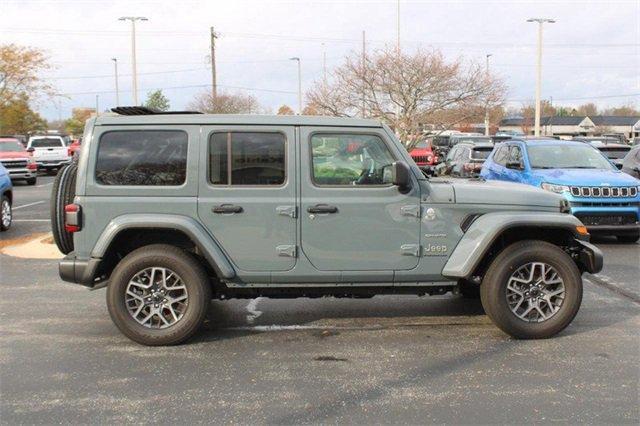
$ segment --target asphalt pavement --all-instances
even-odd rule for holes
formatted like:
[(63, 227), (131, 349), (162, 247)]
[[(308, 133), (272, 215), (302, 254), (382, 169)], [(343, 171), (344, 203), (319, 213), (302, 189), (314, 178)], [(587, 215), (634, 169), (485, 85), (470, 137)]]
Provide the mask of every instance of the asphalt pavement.
[[(112, 324), (105, 305), (105, 290), (92, 291), (59, 281), (55, 260), (18, 259), (0, 254), (0, 420), (1, 424), (104, 423), (235, 423), (246, 424), (355, 423), (359, 424), (404, 423), (640, 423), (640, 402), (640, 244), (624, 245), (609, 239), (595, 240), (606, 254), (604, 272), (586, 277), (583, 305), (574, 322), (561, 334), (548, 340), (520, 341), (507, 337), (490, 323), (479, 304), (453, 295), (431, 297), (379, 296), (369, 299), (319, 299), (212, 301), (206, 328), (189, 344), (175, 347), (147, 348), (127, 340)], [(48, 198), (53, 177), (41, 177), (36, 187), (16, 186), (13, 228), (0, 238), (13, 240), (48, 231)]]

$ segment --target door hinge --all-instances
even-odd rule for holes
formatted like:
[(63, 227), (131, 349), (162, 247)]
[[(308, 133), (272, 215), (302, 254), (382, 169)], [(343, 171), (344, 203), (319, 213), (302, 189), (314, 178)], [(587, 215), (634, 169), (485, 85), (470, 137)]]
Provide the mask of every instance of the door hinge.
[(401, 246), (401, 249), (402, 255), (406, 255), (411, 256), (420, 257), (420, 254), (421, 248), (419, 244), (405, 244)]
[(405, 206), (402, 206), (400, 210), (402, 215), (407, 216), (420, 217), (420, 206), (418, 205), (409, 205)]
[(285, 257), (290, 257), (295, 258), (297, 253), (297, 249), (296, 245), (277, 245), (276, 249), (278, 256)]
[(276, 209), (277, 214), (280, 215), (284, 216), (288, 216), (292, 218), (296, 218), (297, 216), (297, 211), (296, 206), (277, 206)]

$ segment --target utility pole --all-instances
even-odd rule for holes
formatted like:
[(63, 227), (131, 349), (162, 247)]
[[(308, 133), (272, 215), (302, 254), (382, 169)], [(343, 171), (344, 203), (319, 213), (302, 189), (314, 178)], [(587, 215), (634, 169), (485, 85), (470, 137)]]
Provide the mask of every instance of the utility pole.
[[(485, 136), (489, 136), (490, 134), (490, 129), (489, 110), (488, 105), (486, 105), (485, 110), (485, 118), (484, 122), (485, 130)], [(487, 84), (489, 80), (489, 58), (493, 55), (491, 54), (486, 54), (486, 74)]]
[(210, 29), (210, 40), (211, 58), (212, 80), (212, 98), (215, 100), (217, 97), (217, 79), (216, 71), (215, 48), (215, 39), (218, 37), (214, 30), (213, 25)]
[(401, 50), (400, 43), (400, 0), (397, 0), (397, 46), (398, 56), (400, 53), (400, 48)]
[(302, 115), (302, 93), (301, 72), (301, 62), (299, 57), (293, 57), (288, 59), (295, 61), (297, 62), (298, 74), (298, 115)]
[(365, 97), (365, 81), (366, 75), (365, 77), (366, 69), (366, 34), (364, 30), (362, 32), (362, 90), (362, 99), (361, 115), (364, 119), (366, 112)]
[(326, 55), (326, 48), (325, 43), (322, 43), (323, 55), (323, 82), (326, 87), (327, 81), (327, 74)]
[(122, 17), (118, 20), (124, 21), (128, 20), (131, 21), (131, 26), (132, 30), (131, 35), (132, 59), (132, 81), (133, 99), (134, 105), (138, 106), (137, 80), (136, 54), (136, 46), (135, 23), (137, 21), (145, 21), (149, 20), (145, 17), (135, 17), (132, 16), (128, 17)]
[(115, 74), (115, 86), (116, 102), (116, 106), (120, 106), (119, 95), (118, 75), (118, 71), (117, 58), (112, 58), (110, 59), (114, 62)]
[(98, 117), (100, 113), (99, 110), (99, 95), (96, 95), (96, 117)]
[(541, 101), (542, 62), (542, 50), (543, 28), (543, 23), (555, 23), (555, 20), (546, 18), (531, 18), (526, 21), (529, 22), (538, 22), (538, 33), (537, 56), (537, 73), (536, 82), (535, 103), (536, 101), (535, 110), (535, 119), (534, 136), (540, 136)]

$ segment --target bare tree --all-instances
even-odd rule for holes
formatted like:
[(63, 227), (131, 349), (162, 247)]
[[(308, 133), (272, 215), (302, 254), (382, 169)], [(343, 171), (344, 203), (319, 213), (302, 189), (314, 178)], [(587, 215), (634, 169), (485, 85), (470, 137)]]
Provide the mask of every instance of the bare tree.
[(317, 81), (307, 94), (308, 104), (322, 115), (374, 117), (392, 126), (406, 147), (410, 148), (419, 141), (425, 124), (431, 125), (434, 129), (445, 130), (460, 122), (467, 121), (474, 117), (482, 117), (486, 108), (492, 108), (503, 103), (506, 89), (502, 81), (488, 74), (482, 65), (475, 63), (465, 63), (461, 58), (448, 63), (440, 52), (419, 50), (414, 53), (399, 53), (396, 48), (389, 48), (366, 55), (354, 52), (345, 59), (345, 63), (333, 71), (333, 82)]
[(187, 107), (189, 109), (207, 113), (222, 114), (257, 114), (261, 112), (261, 106), (255, 97), (251, 95), (226, 93), (218, 93), (215, 97), (209, 92), (204, 92), (197, 95), (194, 99)]

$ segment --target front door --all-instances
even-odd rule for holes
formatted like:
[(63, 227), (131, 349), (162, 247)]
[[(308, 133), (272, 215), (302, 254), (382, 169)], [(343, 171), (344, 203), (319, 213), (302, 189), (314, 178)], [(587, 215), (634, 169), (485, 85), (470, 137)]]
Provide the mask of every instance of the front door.
[(415, 181), (409, 193), (404, 194), (391, 184), (391, 163), (402, 158), (396, 147), (388, 141), (389, 136), (381, 129), (361, 130), (350, 128), (316, 128), (302, 127), (300, 132), (301, 196), (300, 211), (302, 250), (313, 266), (321, 271), (380, 271), (379, 277), (392, 277), (392, 270), (406, 270), (416, 267), (420, 256), (419, 238), (420, 232), (420, 191)]
[(198, 209), (198, 216), (218, 243), (239, 270), (257, 272), (286, 271), (294, 267), (296, 260), (296, 204), (295, 139), (293, 127), (280, 127), (258, 126), (254, 129), (243, 126), (204, 126), (202, 134), (205, 155), (201, 155)]

